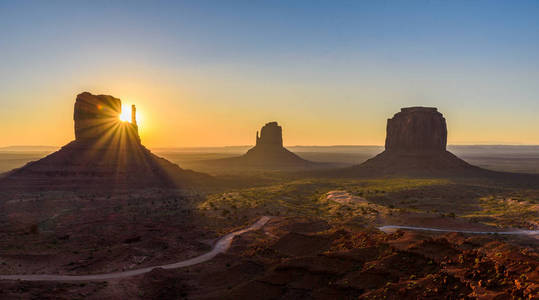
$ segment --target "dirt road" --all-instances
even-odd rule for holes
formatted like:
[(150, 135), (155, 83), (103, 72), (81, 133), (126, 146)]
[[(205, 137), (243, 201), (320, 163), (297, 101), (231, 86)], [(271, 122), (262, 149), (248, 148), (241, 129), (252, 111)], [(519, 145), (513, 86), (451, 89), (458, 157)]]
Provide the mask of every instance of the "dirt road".
[(471, 231), (465, 230), (443, 229), (423, 227), (391, 225), (384, 226), (378, 227), (378, 229), (382, 231), (387, 232), (393, 231), (399, 229), (415, 230), (424, 231), (447, 232), (454, 232), (472, 234), (490, 234), (511, 235), (539, 235), (539, 230), (528, 230), (508, 231), (502, 232), (504, 231)]
[(13, 275), (0, 275), (0, 280), (12, 280), (35, 281), (98, 281), (123, 278), (133, 276), (140, 275), (151, 271), (156, 268), (171, 269), (186, 267), (205, 262), (212, 259), (219, 254), (227, 251), (235, 237), (244, 233), (262, 228), (270, 219), (270, 217), (264, 216), (259, 219), (256, 223), (244, 229), (227, 234), (218, 240), (211, 251), (197, 257), (171, 264), (150, 267), (120, 272), (116, 272), (103, 274), (87, 275), (49, 275), (45, 274)]
[[(180, 268), (195, 265), (212, 259), (219, 254), (227, 251), (235, 237), (244, 233), (262, 228), (270, 219), (267, 215), (259, 219), (256, 223), (244, 229), (227, 234), (218, 240), (211, 251), (197, 257), (171, 264), (150, 267), (120, 272), (116, 272), (103, 274), (87, 275), (48, 275), (44, 274), (14, 275), (0, 275), (0, 280), (46, 281), (98, 281), (122, 278), (139, 275), (149, 272), (156, 268), (171, 269)], [(526, 230), (499, 232), (458, 230), (408, 226), (390, 225), (378, 227), (379, 231), (390, 232), (399, 229), (428, 231), (441, 232), (457, 232), (471, 234), (492, 234), (515, 235), (527, 235), (534, 236), (539, 235), (539, 230)]]

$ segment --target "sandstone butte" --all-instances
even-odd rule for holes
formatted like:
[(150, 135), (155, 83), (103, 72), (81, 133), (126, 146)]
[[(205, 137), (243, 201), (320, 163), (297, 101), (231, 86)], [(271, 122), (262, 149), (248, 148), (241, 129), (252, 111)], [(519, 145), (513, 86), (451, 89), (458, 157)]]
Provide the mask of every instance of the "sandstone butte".
[(121, 111), (121, 100), (107, 95), (95, 95), (85, 92), (78, 95), (75, 102), (73, 116), (74, 120), (75, 140), (62, 147), (59, 151), (53, 153), (44, 158), (7, 173), (0, 181), (1, 189), (18, 190), (69, 190), (104, 189), (124, 189), (154, 187), (181, 188), (195, 185), (199, 182), (211, 178), (207, 175), (183, 169), (165, 159), (158, 157), (141, 144), (135, 114), (135, 107), (132, 108), (132, 122), (122, 122), (119, 118)]
[(340, 173), (344, 175), (371, 176), (481, 176), (495, 173), (470, 165), (447, 150), (447, 127), (445, 118), (436, 108), (426, 107), (410, 107), (402, 109), (387, 121), (385, 151), (359, 165), (344, 169)]
[(309, 168), (321, 165), (304, 159), (290, 151), (283, 146), (282, 127), (276, 122), (269, 122), (264, 125), (259, 132), (256, 133), (256, 143), (254, 147), (250, 149), (242, 156), (215, 160), (210, 163), (223, 167), (240, 168), (287, 170)]

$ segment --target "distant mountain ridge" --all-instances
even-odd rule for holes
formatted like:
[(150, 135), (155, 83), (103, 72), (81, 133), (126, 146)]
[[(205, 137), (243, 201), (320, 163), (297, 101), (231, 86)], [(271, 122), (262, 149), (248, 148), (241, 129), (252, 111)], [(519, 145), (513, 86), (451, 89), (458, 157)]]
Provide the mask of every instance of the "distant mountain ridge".
[[(324, 150), (331, 152), (348, 152), (362, 151), (370, 149), (374, 151), (383, 150), (385, 146), (379, 145), (294, 145), (284, 147), (297, 152), (297, 151), (306, 152), (325, 152)], [(199, 146), (187, 147), (149, 147), (152, 151), (165, 152), (214, 152), (226, 153), (227, 152), (244, 152), (253, 147), (255, 145), (240, 145), (236, 146)], [(518, 151), (527, 150), (535, 152), (539, 152), (539, 145), (519, 145), (487, 144), (452, 145), (448, 144), (447, 148), (453, 152), (465, 151), (494, 150), (504, 151), (513, 149)], [(53, 151), (58, 150), (61, 146), (35, 145), (13, 145), (9, 146), (0, 147), (0, 151)]]
[(7, 151), (25, 151), (32, 152), (30, 151), (36, 152), (55, 151), (59, 149), (61, 147), (54, 146), (34, 145), (14, 145), (12, 146), (0, 147), (0, 151), (4, 152)]

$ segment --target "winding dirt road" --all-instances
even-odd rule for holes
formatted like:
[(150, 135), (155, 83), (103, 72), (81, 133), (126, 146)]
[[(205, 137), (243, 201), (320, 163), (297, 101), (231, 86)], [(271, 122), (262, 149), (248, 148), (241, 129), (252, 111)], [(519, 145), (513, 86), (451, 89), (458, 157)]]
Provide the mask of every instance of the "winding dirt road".
[(490, 234), (511, 235), (539, 235), (539, 230), (530, 230), (508, 231), (504, 232), (482, 231), (472, 231), (462, 230), (446, 229), (442, 229), (422, 227), (391, 225), (384, 226), (378, 227), (378, 229), (382, 231), (387, 232), (393, 231), (399, 229), (415, 230), (422, 231), (447, 232), (454, 232), (472, 234)]
[(37, 274), (23, 275), (0, 275), (0, 280), (12, 280), (35, 281), (96, 281), (116, 279), (139, 275), (149, 272), (156, 268), (173, 269), (195, 265), (210, 260), (219, 254), (227, 251), (235, 237), (244, 233), (262, 228), (270, 219), (267, 215), (259, 219), (256, 223), (244, 229), (227, 234), (218, 240), (211, 251), (197, 257), (171, 264), (150, 267), (120, 272), (116, 272), (103, 274), (87, 275), (41, 275)]
[[(173, 269), (195, 265), (212, 259), (219, 254), (227, 251), (235, 237), (244, 233), (262, 228), (270, 219), (267, 215), (259, 219), (256, 223), (244, 229), (227, 234), (218, 240), (211, 251), (197, 257), (171, 264), (149, 267), (127, 271), (102, 274), (88, 275), (48, 275), (44, 274), (14, 275), (0, 275), (0, 280), (46, 281), (97, 281), (124, 278), (144, 274), (149, 272), (156, 268)], [(408, 226), (389, 225), (378, 227), (378, 229), (385, 232), (391, 232), (399, 229), (442, 232), (455, 232), (471, 234), (492, 234), (515, 235), (528, 235), (532, 236), (539, 235), (539, 230), (527, 230), (498, 232), (458, 230)]]

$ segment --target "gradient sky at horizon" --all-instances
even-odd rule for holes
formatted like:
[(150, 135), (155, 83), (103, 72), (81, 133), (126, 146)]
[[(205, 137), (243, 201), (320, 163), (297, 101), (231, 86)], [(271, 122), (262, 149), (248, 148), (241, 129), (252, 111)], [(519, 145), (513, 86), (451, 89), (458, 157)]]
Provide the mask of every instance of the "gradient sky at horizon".
[(386, 120), (403, 107), (417, 105), (438, 107), (448, 121), (449, 144), (539, 144), (539, 1), (170, 1), (0, 1), (0, 145), (63, 145), (73, 139), (72, 109), (76, 95), (83, 91), (116, 96), (126, 104), (135, 103), (142, 117), (141, 132), (143, 143), (151, 147), (182, 146), (213, 146), (253, 144), (256, 131), (268, 121), (277, 121), (283, 126), (285, 145), (380, 145), (384, 143)]

